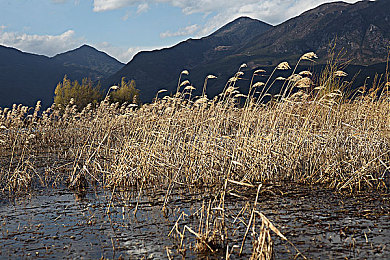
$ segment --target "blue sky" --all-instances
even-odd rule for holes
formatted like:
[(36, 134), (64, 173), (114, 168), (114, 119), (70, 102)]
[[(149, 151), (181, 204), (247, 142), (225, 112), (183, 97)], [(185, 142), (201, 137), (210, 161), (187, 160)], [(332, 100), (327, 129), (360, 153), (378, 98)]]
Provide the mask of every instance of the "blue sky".
[[(148, 50), (171, 46), (190, 37), (195, 38), (206, 36), (225, 24), (241, 16), (248, 16), (276, 25), (307, 10), (329, 1), (324, 0), (183, 0), (40, 0), (0, 0), (0, 45), (14, 47), (23, 51), (50, 56), (76, 48), (83, 44), (88, 44), (108, 53), (124, 63), (130, 61), (134, 54), (141, 50)], [(353, 3), (357, 0), (348, 0), (344, 2)]]

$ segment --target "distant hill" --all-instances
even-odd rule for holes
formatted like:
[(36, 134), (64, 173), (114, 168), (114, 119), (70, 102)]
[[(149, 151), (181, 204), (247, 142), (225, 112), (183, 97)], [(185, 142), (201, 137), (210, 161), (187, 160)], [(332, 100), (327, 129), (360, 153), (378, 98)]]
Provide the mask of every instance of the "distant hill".
[(32, 105), (39, 99), (48, 107), (52, 102), (55, 85), (67, 74), (72, 80), (80, 80), (84, 77), (90, 77), (93, 81), (101, 80), (103, 87), (107, 88), (120, 82), (122, 77), (135, 80), (142, 102), (150, 102), (160, 89), (167, 89), (169, 94), (175, 92), (180, 72), (186, 68), (191, 74), (182, 78), (188, 78), (197, 89), (193, 94), (200, 94), (205, 76), (210, 74), (217, 75), (217, 79), (210, 80), (207, 87), (207, 94), (211, 97), (221, 92), (226, 82), (237, 70), (242, 63), (249, 65), (244, 70), (245, 74), (238, 84), (242, 90), (248, 89), (250, 75), (253, 70), (261, 68), (271, 71), (273, 67), (282, 61), (289, 61), (292, 65), (306, 52), (313, 51), (320, 57), (315, 64), (303, 62), (301, 69), (310, 68), (317, 71), (326, 64), (330, 50), (341, 51), (343, 60), (348, 60), (352, 64), (345, 70), (351, 75), (345, 80), (351, 80), (356, 72), (360, 75), (355, 79), (356, 85), (362, 84), (368, 75), (372, 77), (375, 72), (382, 73), (386, 70), (386, 64), (390, 43), (390, 0), (378, 0), (374, 1), (362, 1), (352, 4), (341, 2), (327, 3), (305, 12), (276, 26), (272, 26), (261, 21), (245, 17), (238, 18), (208, 36), (198, 39), (189, 39), (169, 48), (138, 53), (129, 63), (125, 65), (104, 53), (86, 45), (50, 58), (44, 56), (24, 53), (15, 49), (0, 46), (0, 106), (9, 106), (16, 102)]
[(62, 80), (65, 74), (71, 79), (80, 81), (85, 77), (90, 77), (92, 80), (97, 81), (114, 73), (124, 65), (108, 55), (89, 46), (84, 45), (74, 50), (57, 55), (51, 58), (44, 56), (22, 52), (16, 49), (3, 46), (0, 45), (0, 107), (11, 106), (15, 103), (22, 103), (28, 105), (33, 105), (40, 99), (45, 107), (49, 106), (53, 103), (54, 90), (58, 82)]
[[(190, 39), (180, 43), (170, 48), (160, 50), (140, 52), (123, 68), (103, 82), (105, 86), (118, 83), (122, 77), (135, 80), (138, 88), (141, 90), (140, 96), (143, 102), (149, 102), (160, 88), (168, 88), (171, 92), (175, 88), (180, 72), (184, 69), (206, 68), (212, 62), (233, 54), (241, 47), (249, 42), (252, 38), (261, 35), (273, 26), (260, 21), (246, 17), (241, 17), (224, 26), (209, 36), (198, 39)], [(198, 77), (206, 76), (203, 74)]]
[[(346, 69), (352, 73), (359, 71), (361, 76), (356, 80), (360, 83), (362, 75), (372, 72), (372, 68), (385, 68), (383, 64), (386, 60), (390, 43), (390, 0), (379, 0), (375, 1), (363, 1), (352, 4), (341, 2), (330, 3), (321, 5), (281, 24), (273, 27), (260, 21), (244, 17), (238, 19), (228, 24), (209, 36), (196, 40), (190, 39), (170, 48), (148, 52), (140, 52), (125, 66), (114, 75), (103, 81), (106, 87), (119, 81), (121, 77), (136, 80), (137, 86), (140, 90), (142, 102), (150, 102), (160, 88), (168, 89), (170, 93), (175, 91), (179, 74), (182, 69), (190, 69), (189, 78), (197, 89), (199, 94), (205, 77), (210, 73), (219, 77), (209, 82), (207, 94), (213, 97), (221, 91), (226, 81), (238, 68), (244, 62), (248, 64), (247, 72), (260, 68), (269, 70), (280, 62), (286, 60), (294, 64), (302, 54), (313, 50), (319, 57), (316, 68), (326, 63), (329, 51), (336, 45), (335, 52), (343, 51), (345, 60), (351, 60), (354, 66)], [(249, 80), (239, 82), (245, 88), (249, 84)]]
[(93, 80), (98, 80), (102, 78), (102, 77), (106, 77), (115, 73), (124, 65), (114, 58), (101, 51), (98, 50), (88, 45), (84, 45), (76, 49), (63, 53), (57, 55), (52, 58), (52, 60), (61, 64), (72, 71), (87, 71), (90, 73), (87, 76)]
[(239, 50), (237, 54), (244, 55), (255, 62), (262, 63), (266, 62), (275, 64), (275, 57), (279, 57), (285, 59), (295, 59), (304, 53), (310, 51), (316, 52), (321, 59), (322, 62), (326, 61), (329, 50), (336, 44), (336, 52), (343, 50), (346, 54), (344, 58), (352, 61), (353, 64), (368, 65), (386, 61), (390, 42), (390, 1), (386, 0), (379, 0), (375, 1), (361, 1), (354, 4), (339, 2), (324, 4), (314, 9), (310, 10), (275, 27), (264, 35), (256, 38)]

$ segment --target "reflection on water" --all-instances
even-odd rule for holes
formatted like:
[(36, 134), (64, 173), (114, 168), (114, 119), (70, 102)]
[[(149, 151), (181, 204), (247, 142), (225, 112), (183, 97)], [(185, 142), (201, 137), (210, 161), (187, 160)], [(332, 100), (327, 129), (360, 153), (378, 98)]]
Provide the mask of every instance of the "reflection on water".
[[(136, 203), (136, 199), (117, 200), (108, 193), (101, 191), (92, 191), (82, 194), (74, 194), (66, 190), (46, 190), (27, 198), (22, 198), (0, 203), (0, 258), (25, 258), (38, 256), (44, 258), (82, 258), (86, 259), (109, 258), (156, 259), (167, 259), (166, 248), (173, 249), (172, 239), (166, 237), (182, 210), (191, 215), (200, 207), (202, 194), (186, 198), (177, 195), (171, 198), (168, 214), (161, 212), (165, 192), (157, 192), (140, 200), (136, 218), (133, 214)], [(262, 212), (309, 258), (372, 258), (390, 258), (390, 216), (389, 196), (380, 194), (352, 198), (342, 197), (329, 191), (302, 189), (298, 191), (269, 194), (264, 193), (260, 196), (258, 209)], [(277, 258), (293, 258), (283, 242), (275, 238), (275, 250)], [(229, 208), (242, 207), (245, 201), (234, 201), (229, 204)], [(188, 250), (185, 257), (197, 259), (197, 255)], [(248, 240), (246, 257), (250, 254), (251, 246)], [(187, 224), (194, 224), (189, 217)]]

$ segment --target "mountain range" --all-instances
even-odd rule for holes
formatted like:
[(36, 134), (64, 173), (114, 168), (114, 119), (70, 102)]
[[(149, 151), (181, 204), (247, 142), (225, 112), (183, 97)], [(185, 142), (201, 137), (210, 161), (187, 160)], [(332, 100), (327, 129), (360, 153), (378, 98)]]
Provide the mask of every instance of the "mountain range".
[(90, 78), (95, 81), (100, 80), (111, 75), (123, 67), (123, 64), (103, 52), (101, 52), (92, 47), (87, 45), (83, 45), (77, 49), (60, 54), (50, 58), (45, 56), (22, 52), (16, 49), (3, 46), (0, 46), (0, 107), (10, 106), (21, 103), (32, 106), (40, 99), (45, 107), (50, 106), (53, 102), (54, 90), (56, 86), (63, 78), (66, 74), (71, 79), (80, 81), (86, 77)]
[[(216, 61), (222, 60), (228, 56), (234, 55), (239, 48), (245, 44), (249, 44), (252, 38), (260, 35), (269, 30), (272, 26), (260, 21), (246, 17), (241, 17), (229, 23), (210, 35), (199, 39), (189, 39), (170, 48), (160, 50), (141, 52), (136, 55), (129, 63), (116, 73), (107, 79), (103, 81), (103, 85), (111, 85), (118, 81), (123, 77), (130, 79), (134, 79), (141, 93), (140, 95), (142, 102), (149, 102), (155, 95), (157, 91), (163, 88), (173, 92), (176, 87), (180, 72), (185, 69), (190, 70), (191, 74), (190, 78), (198, 80), (193, 84), (200, 85), (201, 80), (207, 75), (208, 67)], [(209, 70), (214, 73), (221, 72), (226, 72), (230, 75), (232, 73), (230, 66), (228, 72), (222, 68)]]
[[(347, 54), (346, 58), (351, 60), (353, 64), (363, 64), (368, 65), (380, 62), (386, 61), (389, 46), (390, 32), (390, 1), (386, 0), (379, 0), (375, 1), (361, 1), (354, 4), (350, 4), (342, 2), (336, 2), (322, 5), (312, 10), (310, 10), (275, 27), (264, 35), (256, 38), (250, 43), (245, 45), (238, 51), (242, 54), (249, 56), (252, 60), (261, 62), (267, 60), (266, 56), (273, 57), (280, 54), (284, 59), (295, 58), (308, 51), (312, 51), (316, 52), (323, 62), (326, 62), (329, 50), (335, 46), (335, 51), (338, 52), (342, 50)], [(270, 64), (275, 58), (268, 59)]]
[(21, 102), (31, 104), (39, 98), (51, 104), (55, 86), (66, 73), (73, 80), (89, 77), (96, 81), (100, 80), (105, 88), (120, 82), (121, 78), (134, 79), (143, 102), (150, 102), (158, 90), (166, 89), (171, 93), (176, 91), (179, 75), (182, 70), (189, 70), (191, 74), (182, 79), (189, 79), (200, 94), (204, 78), (210, 74), (216, 75), (217, 79), (208, 82), (207, 94), (211, 97), (219, 93), (228, 79), (235, 73), (242, 63), (246, 63), (244, 79), (240, 83), (244, 89), (248, 87), (252, 70), (261, 68), (269, 71), (281, 61), (287, 61), (294, 65), (302, 54), (313, 51), (320, 57), (315, 64), (303, 62), (301, 68), (308, 67), (313, 70), (323, 67), (329, 58), (330, 52), (341, 53), (341, 60), (348, 61), (351, 65), (345, 69), (350, 75), (350, 79), (359, 71), (359, 75), (355, 80), (357, 85), (374, 73), (385, 73), (390, 43), (390, 0), (377, 0), (375, 1), (361, 1), (354, 4), (336, 2), (324, 4), (275, 26), (247, 17), (241, 17), (229, 23), (210, 35), (199, 39), (189, 39), (169, 48), (159, 50), (139, 52), (130, 62), (124, 65), (111, 57), (88, 46), (83, 46), (75, 50), (60, 54), (52, 58), (24, 53), (12, 48), (0, 47), (0, 106)]
[[(356, 84), (360, 84), (366, 77), (374, 72), (383, 73), (388, 55), (390, 42), (390, 0), (378, 0), (376, 1), (362, 1), (352, 4), (341, 2), (327, 3), (305, 12), (276, 26), (272, 26), (246, 17), (240, 18), (228, 24), (209, 36), (196, 40), (190, 39), (170, 48), (155, 51), (143, 52), (138, 53), (129, 63), (116, 73), (104, 81), (106, 86), (118, 81), (121, 77), (134, 78), (141, 93), (141, 97), (144, 102), (149, 102), (159, 89), (166, 89), (170, 92), (176, 91), (177, 81), (181, 70), (186, 69), (190, 71), (189, 79), (198, 90), (199, 95), (205, 77), (209, 74), (217, 75), (218, 79), (209, 82), (207, 94), (212, 97), (220, 92), (229, 78), (234, 74), (242, 63), (247, 63), (246, 81), (240, 83), (243, 89), (247, 88), (252, 71), (259, 68), (270, 70), (281, 61), (287, 61), (294, 65), (302, 54), (313, 51), (320, 57), (315, 66), (321, 68), (327, 61), (332, 51), (339, 55), (353, 66), (346, 68), (351, 80), (355, 73), (360, 72), (359, 76), (355, 78)], [(313, 66), (307, 62), (302, 65)]]

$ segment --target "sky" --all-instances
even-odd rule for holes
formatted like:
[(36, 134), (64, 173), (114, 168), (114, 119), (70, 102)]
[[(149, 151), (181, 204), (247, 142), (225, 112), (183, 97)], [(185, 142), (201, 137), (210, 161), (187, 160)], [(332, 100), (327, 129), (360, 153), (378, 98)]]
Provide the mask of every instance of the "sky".
[[(275, 25), (279, 24), (288, 19), (296, 16), (323, 3), (333, 1), (321, 0), (142, 0), (0, 0), (0, 45), (11, 47), (27, 52), (45, 55), (51, 57), (59, 53), (74, 49), (82, 45), (87, 44), (107, 53), (124, 63), (128, 63), (136, 53), (142, 50), (151, 50), (169, 47), (189, 38), (199, 38), (208, 35), (229, 22), (241, 16), (248, 16)], [(353, 4), (357, 0), (343, 0)]]

